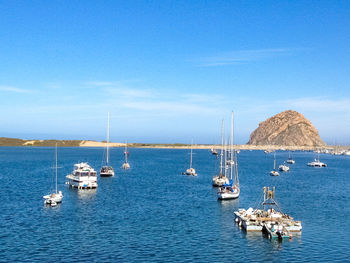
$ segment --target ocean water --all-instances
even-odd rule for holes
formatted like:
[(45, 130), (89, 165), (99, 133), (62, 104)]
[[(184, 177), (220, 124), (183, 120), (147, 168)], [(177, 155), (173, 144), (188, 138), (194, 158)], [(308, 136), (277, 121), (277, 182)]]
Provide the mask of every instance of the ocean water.
[[(241, 194), (240, 199), (228, 201), (218, 201), (215, 188), (211, 187), (211, 179), (218, 169), (218, 161), (206, 150), (194, 150), (193, 163), (199, 177), (189, 177), (180, 174), (189, 166), (189, 150), (167, 149), (130, 149), (131, 170), (121, 170), (123, 149), (111, 148), (111, 163), (115, 168), (116, 176), (112, 178), (98, 178), (99, 187), (95, 190), (85, 190), (69, 189), (65, 183), (65, 177), (73, 168), (74, 163), (86, 161), (97, 170), (102, 166), (103, 148), (59, 148), (59, 190), (63, 191), (63, 203), (55, 207), (44, 207), (42, 196), (54, 190), (54, 148), (16, 147), (0, 147), (0, 211), (0, 262), (190, 262), (349, 262), (350, 228), (350, 156), (321, 155), (321, 160), (329, 165), (325, 168), (307, 168), (306, 163), (314, 159), (313, 152), (293, 152), (296, 162), (288, 173), (283, 173), (278, 177), (268, 176), (273, 164), (273, 155), (257, 151), (243, 151), (238, 155), (240, 176)], [(234, 210), (254, 206), (261, 195), (263, 186), (276, 186), (276, 199), (283, 211), (303, 222), (303, 232), (289, 241), (269, 241), (260, 233), (244, 233), (234, 222)], [(277, 152), (277, 164), (288, 158), (288, 152)]]

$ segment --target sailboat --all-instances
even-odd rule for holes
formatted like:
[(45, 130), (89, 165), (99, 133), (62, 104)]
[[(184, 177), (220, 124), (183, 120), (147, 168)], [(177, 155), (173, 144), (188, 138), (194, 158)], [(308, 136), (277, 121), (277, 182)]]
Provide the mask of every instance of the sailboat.
[(276, 152), (274, 152), (274, 165), (273, 169), (270, 173), (271, 176), (279, 176), (278, 170), (277, 172), (276, 169)]
[(289, 152), (289, 156), (287, 161), (285, 161), (289, 164), (295, 164), (295, 161), (292, 157), (290, 151)]
[(125, 158), (124, 162), (122, 166), (122, 169), (128, 169), (130, 168), (130, 164), (129, 164), (127, 159), (129, 154), (129, 152), (127, 150), (127, 141), (125, 144), (124, 154)]
[(110, 118), (110, 114), (108, 111), (108, 116), (107, 133), (106, 151), (107, 152), (106, 157), (106, 165), (102, 166), (101, 170), (100, 171), (100, 176), (103, 177), (109, 177), (114, 176), (114, 170), (112, 166), (109, 166), (109, 140)]
[[(224, 168), (223, 164), (224, 146), (224, 120), (222, 120), (222, 141), (220, 157), (220, 170), (219, 175), (213, 177), (212, 180), (212, 185), (215, 187), (221, 186), (229, 183), (229, 179), (223, 174), (223, 168)], [(226, 167), (226, 162), (225, 165)]]
[(328, 166), (324, 163), (320, 161), (319, 154), (319, 150), (318, 152), (318, 156), (317, 160), (316, 157), (313, 162), (309, 162), (307, 165), (307, 166), (318, 167), (324, 167)]
[(193, 146), (193, 141), (192, 139), (191, 145), (190, 160), (190, 168), (188, 168), (184, 174), (187, 175), (193, 176), (197, 176), (195, 169), (192, 166), (192, 162)]
[(63, 196), (62, 191), (58, 191), (57, 182), (58, 173), (57, 168), (58, 170), (57, 163), (57, 158), (58, 160), (57, 153), (57, 144), (56, 142), (55, 155), (56, 162), (55, 163), (55, 167), (56, 183), (55, 192), (51, 194), (43, 196), (44, 200), (45, 199), (44, 203), (52, 206), (56, 206), (57, 204), (62, 202), (62, 200)]
[(239, 181), (238, 172), (238, 165), (236, 152), (233, 149), (234, 133), (233, 135), (234, 126), (233, 124), (234, 120), (234, 116), (232, 111), (231, 120), (231, 128), (230, 149), (230, 153), (231, 151), (229, 165), (230, 163), (230, 180), (228, 184), (224, 184), (219, 188), (218, 195), (218, 199), (223, 200), (231, 199), (235, 199), (239, 197), (240, 193)]

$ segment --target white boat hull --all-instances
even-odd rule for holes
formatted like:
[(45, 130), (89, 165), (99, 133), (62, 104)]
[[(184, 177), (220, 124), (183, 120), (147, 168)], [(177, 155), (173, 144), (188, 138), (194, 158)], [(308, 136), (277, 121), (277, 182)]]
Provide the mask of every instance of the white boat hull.
[(272, 176), (279, 176), (279, 173), (276, 171), (271, 171), (270, 174)]
[(286, 172), (287, 172), (291, 169), (287, 166), (285, 165), (280, 165), (279, 167), (279, 171)]
[(218, 199), (223, 200), (235, 199), (238, 198), (240, 193), (238, 192), (240, 191), (235, 191), (237, 192), (219, 192), (218, 195)]
[(196, 172), (194, 168), (190, 168), (186, 170), (185, 175), (193, 176), (197, 176)]
[(67, 184), (74, 188), (84, 189), (93, 188), (97, 188), (98, 186), (96, 177), (85, 177), (87, 178), (81, 177), (77, 177), (72, 175), (68, 175), (67, 177), (66, 175), (67, 180)]
[(128, 163), (124, 163), (123, 162), (122, 169), (130, 169), (130, 164)]
[(310, 162), (312, 163), (308, 163), (307, 166), (314, 167), (324, 167), (328, 166), (324, 163), (320, 162)]
[(61, 191), (57, 192), (59, 193), (55, 193), (48, 195), (43, 196), (43, 197), (45, 200), (45, 204), (54, 204), (61, 203), (63, 198), (63, 195)]

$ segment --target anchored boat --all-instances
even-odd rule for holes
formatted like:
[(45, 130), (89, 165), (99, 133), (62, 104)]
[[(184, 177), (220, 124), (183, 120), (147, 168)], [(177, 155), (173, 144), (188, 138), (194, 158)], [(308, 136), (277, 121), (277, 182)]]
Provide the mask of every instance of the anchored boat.
[(289, 164), (295, 164), (295, 160), (293, 159), (290, 152), (289, 151), (289, 156), (286, 162)]
[(195, 169), (192, 166), (192, 160), (193, 148), (192, 150), (193, 146), (193, 139), (191, 143), (190, 159), (190, 168), (187, 169), (186, 172), (183, 173), (183, 174), (191, 176), (197, 176)]
[[(230, 149), (230, 158), (229, 162), (230, 166), (230, 179), (229, 184), (225, 184), (221, 186), (220, 187), (218, 193), (218, 199), (221, 200), (235, 199), (239, 197), (240, 193), (240, 190), (238, 174), (238, 165), (236, 152), (233, 149), (233, 143), (234, 139), (233, 130), (233, 113), (232, 111), (231, 128)], [(227, 163), (226, 157), (226, 153), (225, 156), (225, 163)], [(225, 178), (226, 176), (226, 168), (225, 170)]]
[(86, 162), (82, 162), (74, 165), (74, 169), (72, 173), (66, 176), (67, 180), (66, 184), (67, 184), (74, 188), (83, 189), (90, 189), (97, 188), (98, 184), (97, 183), (97, 174), (95, 170), (87, 163)]
[(309, 162), (307, 165), (307, 166), (316, 167), (324, 167), (328, 166), (324, 163), (320, 161), (319, 154), (319, 150), (318, 152), (318, 156), (317, 160), (316, 157), (313, 162)]
[(124, 162), (122, 166), (122, 169), (130, 169), (130, 164), (128, 162), (128, 158), (129, 152), (127, 150), (127, 141), (125, 144), (124, 154), (124, 158), (125, 158)]
[[(220, 170), (219, 175), (213, 177), (212, 180), (212, 185), (215, 187), (221, 186), (225, 184), (229, 184), (229, 179), (224, 175), (223, 170), (224, 168), (223, 163), (224, 145), (224, 120), (222, 120), (222, 142), (220, 156)], [(226, 163), (225, 165), (225, 170), (226, 168)]]
[(235, 216), (235, 222), (240, 226), (247, 232), (256, 231), (260, 231), (265, 233), (269, 239), (276, 239), (291, 238), (293, 232), (302, 232), (302, 226), (301, 221), (296, 221), (290, 216), (282, 212), (279, 206), (275, 200), (275, 186), (271, 190), (267, 187), (263, 187), (263, 200), (258, 208), (254, 209), (250, 208), (246, 210), (244, 209), (240, 209), (234, 212)]
[(278, 170), (277, 172), (276, 169), (276, 152), (274, 152), (274, 165), (273, 169), (270, 173), (271, 176), (279, 176)]
[(57, 149), (57, 144), (56, 142), (55, 154), (55, 158), (56, 162), (55, 163), (55, 167), (56, 183), (55, 192), (48, 195), (43, 196), (44, 200), (45, 199), (44, 203), (52, 206), (56, 206), (57, 204), (62, 202), (63, 196), (62, 191), (58, 191), (57, 182), (58, 168), (57, 164), (58, 160)]
[(284, 164), (280, 165), (279, 166), (279, 171), (286, 172), (288, 172), (290, 169), (290, 167)]
[(107, 134), (106, 151), (106, 163), (105, 165), (101, 167), (100, 174), (101, 177), (110, 177), (115, 175), (113, 167), (109, 165), (109, 139), (110, 119), (110, 115), (108, 111), (108, 117)]

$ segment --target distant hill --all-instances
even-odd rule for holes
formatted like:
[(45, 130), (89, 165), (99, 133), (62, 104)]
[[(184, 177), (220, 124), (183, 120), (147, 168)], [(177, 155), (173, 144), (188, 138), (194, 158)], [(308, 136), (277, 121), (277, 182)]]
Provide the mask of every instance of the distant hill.
[(253, 145), (269, 145), (292, 146), (324, 146), (326, 145), (319, 136), (318, 132), (311, 122), (305, 118), (302, 114), (292, 110), (287, 110), (272, 117), (260, 123), (258, 128), (250, 135), (250, 139), (248, 144)]
[(76, 147), (81, 145), (82, 140), (27, 140), (12, 138), (0, 137), (0, 146), (56, 146), (56, 142), (59, 147), (65, 146), (66, 147)]

